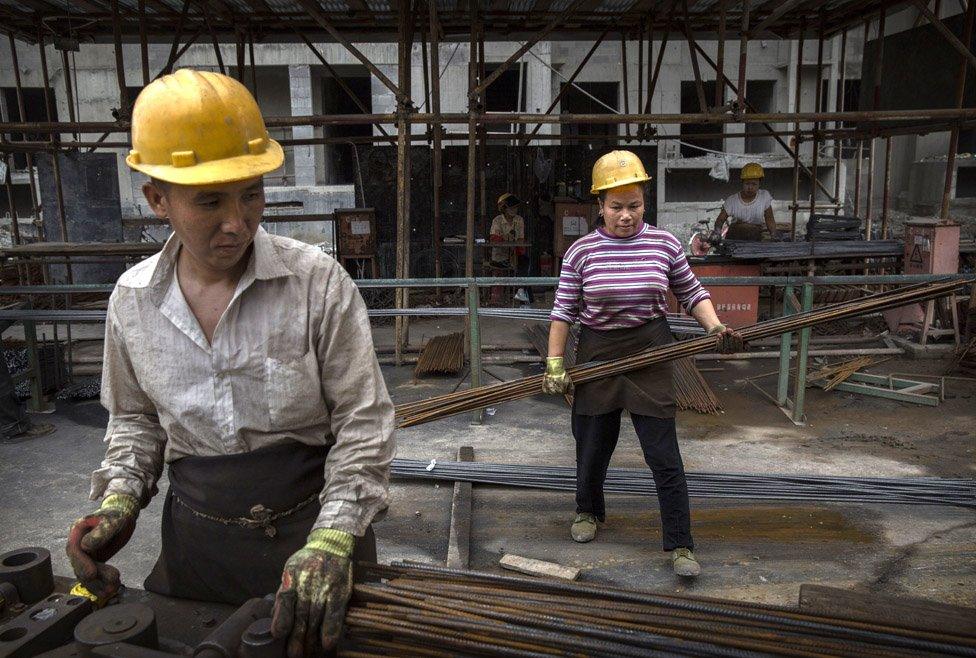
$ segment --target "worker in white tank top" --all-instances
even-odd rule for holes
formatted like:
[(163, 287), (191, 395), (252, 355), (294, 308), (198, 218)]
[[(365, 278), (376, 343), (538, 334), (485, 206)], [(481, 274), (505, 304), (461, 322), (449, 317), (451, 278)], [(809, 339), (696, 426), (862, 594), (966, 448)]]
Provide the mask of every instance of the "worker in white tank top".
[(772, 239), (777, 241), (780, 237), (775, 222), (772, 207), (772, 196), (768, 191), (760, 188), (764, 175), (763, 167), (757, 163), (748, 163), (742, 169), (740, 175), (742, 189), (725, 200), (723, 207), (716, 220), (713, 236), (721, 236), (721, 230), (726, 221), (730, 221), (730, 226), (724, 238), (731, 240), (747, 240), (760, 241), (764, 224)]

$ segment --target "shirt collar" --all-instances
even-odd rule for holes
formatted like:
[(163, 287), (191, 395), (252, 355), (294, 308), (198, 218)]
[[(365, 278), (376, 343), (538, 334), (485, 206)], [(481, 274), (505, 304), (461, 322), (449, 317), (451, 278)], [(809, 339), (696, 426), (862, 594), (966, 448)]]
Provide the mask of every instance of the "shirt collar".
[(641, 229), (633, 235), (625, 238), (617, 237), (606, 230), (604, 226), (597, 227), (597, 232), (604, 238), (615, 241), (627, 241), (632, 240), (641, 236), (648, 231), (650, 225), (646, 222), (642, 222)]
[[(252, 243), (253, 247), (242, 279), (268, 280), (295, 275), (281, 259), (275, 246), (266, 230), (259, 226)], [(173, 277), (181, 243), (175, 231), (168, 239), (159, 255), (148, 285), (154, 302), (158, 305), (163, 301)]]

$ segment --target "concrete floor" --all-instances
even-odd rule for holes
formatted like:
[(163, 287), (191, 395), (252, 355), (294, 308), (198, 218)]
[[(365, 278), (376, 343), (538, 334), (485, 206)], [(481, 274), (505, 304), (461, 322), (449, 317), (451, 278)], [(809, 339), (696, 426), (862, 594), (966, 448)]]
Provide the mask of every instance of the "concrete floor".
[[(676, 580), (660, 547), (659, 518), (654, 499), (611, 495), (607, 522), (593, 544), (575, 545), (568, 536), (575, 505), (570, 493), (502, 489), (475, 485), (471, 568), (497, 571), (497, 559), (508, 552), (580, 567), (583, 580), (650, 589), (786, 604), (796, 603), (800, 584), (807, 582), (927, 598), (976, 607), (976, 515), (972, 510), (927, 506), (807, 504), (692, 499), (693, 530), (705, 574), (693, 583)], [(976, 383), (951, 382), (948, 399), (936, 409), (810, 388), (807, 393), (808, 426), (795, 427), (742, 378), (776, 368), (774, 361), (707, 363), (722, 370), (705, 374), (727, 411), (714, 417), (681, 411), (678, 422), (682, 453), (687, 471), (801, 473), (843, 475), (976, 477)], [(96, 402), (59, 405), (55, 413), (35, 418), (55, 425), (54, 434), (17, 443), (0, 444), (0, 552), (32, 544), (52, 549), (56, 574), (70, 573), (62, 549), (70, 522), (93, 505), (87, 502), (89, 474), (102, 457), (105, 413)], [(529, 464), (572, 465), (575, 457), (567, 406), (555, 398), (538, 397), (501, 406), (480, 426), (471, 426), (467, 414), (398, 432), (398, 457), (451, 460), (459, 445), (474, 445), (476, 460)], [(390, 514), (376, 525), (380, 560), (407, 559), (438, 562), (445, 558), (452, 490), (447, 484), (394, 482)], [(144, 511), (132, 541), (115, 559), (127, 583), (139, 586), (156, 558), (161, 495)], [(414, 381), (410, 368), (383, 367), (395, 403), (421, 399), (453, 389), (456, 377)], [(625, 422), (612, 467), (642, 467), (643, 462), (633, 429)], [(895, 360), (876, 367), (874, 371), (941, 372), (944, 362)], [(520, 333), (509, 324), (490, 327), (486, 342), (521, 344)], [(488, 369), (503, 380), (539, 372), (540, 365), (495, 366)], [(447, 329), (433, 323), (415, 329), (415, 340)], [(389, 330), (380, 327), (377, 338), (381, 345)]]

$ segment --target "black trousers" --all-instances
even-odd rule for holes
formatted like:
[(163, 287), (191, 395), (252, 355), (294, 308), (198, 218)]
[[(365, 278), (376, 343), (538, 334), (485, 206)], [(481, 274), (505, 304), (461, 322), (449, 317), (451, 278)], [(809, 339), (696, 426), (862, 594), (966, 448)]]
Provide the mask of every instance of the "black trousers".
[[(694, 548), (691, 534), (688, 490), (676, 435), (675, 419), (630, 414), (647, 464), (651, 468), (659, 501), (662, 529), (663, 550), (669, 551), (679, 547)], [(572, 415), (572, 428), (576, 443), (577, 471), (577, 513), (592, 513), (602, 522), (605, 517), (605, 502), (603, 488), (608, 467), (619, 437), (621, 409), (609, 413), (591, 416), (578, 414)]]

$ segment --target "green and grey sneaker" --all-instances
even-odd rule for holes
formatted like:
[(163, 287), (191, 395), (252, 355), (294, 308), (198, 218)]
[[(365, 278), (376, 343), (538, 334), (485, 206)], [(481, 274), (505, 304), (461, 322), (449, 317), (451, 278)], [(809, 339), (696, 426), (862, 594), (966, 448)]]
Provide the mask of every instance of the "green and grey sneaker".
[(595, 537), (597, 529), (597, 521), (594, 515), (590, 513), (578, 513), (576, 516), (571, 528), (571, 535), (574, 541), (581, 543), (591, 542)]
[(672, 553), (672, 564), (675, 575), (686, 577), (694, 577), (700, 575), (701, 571), (701, 567), (691, 550), (687, 548), (682, 547), (675, 549)]

